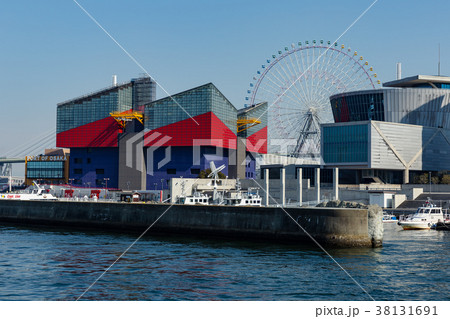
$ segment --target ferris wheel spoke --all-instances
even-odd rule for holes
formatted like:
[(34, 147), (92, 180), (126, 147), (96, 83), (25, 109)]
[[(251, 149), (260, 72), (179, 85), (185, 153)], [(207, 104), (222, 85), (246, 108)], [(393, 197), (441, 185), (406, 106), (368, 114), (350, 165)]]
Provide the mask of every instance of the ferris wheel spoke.
[(325, 49), (325, 51), (321, 58), (323, 62), (324, 63), (321, 63), (322, 68), (321, 69), (324, 74), (327, 74), (328, 72), (328, 68), (331, 60), (332, 62), (333, 60), (333, 56), (334, 50), (331, 48), (327, 46)]
[[(279, 78), (276, 74), (272, 73), (271, 75), (267, 77), (268, 80), (272, 82), (275, 86), (279, 87), (284, 85), (285, 81)], [(272, 79), (273, 78), (275, 79)]]
[[(286, 86), (283, 91), (283, 95), (287, 93), (290, 89), (291, 90), (294, 83), (293, 82), (291, 79), (290, 80), (288, 75), (288, 83), (287, 81)], [(295, 78), (295, 76), (287, 65), (286, 64), (286, 68), (291, 72), (291, 78)], [(288, 74), (288, 73), (282, 64), (280, 64), (280, 66), (287, 76)], [(298, 91), (299, 95), (300, 95), (301, 95), (300, 91), (299, 93)], [(299, 96), (297, 97), (300, 98)]]
[(304, 73), (304, 68), (300, 66), (300, 63), (298, 57), (299, 52), (301, 52), (301, 50), (296, 50), (298, 51), (294, 51), (293, 54), (295, 57), (296, 64), (298, 73), (297, 72), (298, 75), (296, 79), (299, 89), (303, 92), (303, 96), (305, 97), (306, 100), (306, 95), (307, 87), (305, 81), (303, 81)]
[(305, 90), (305, 94), (309, 97), (307, 98), (311, 99), (310, 89), (308, 85), (307, 84), (307, 80), (308, 64), (307, 57), (305, 53), (305, 51), (306, 49), (299, 51), (300, 53), (302, 64), (302, 73), (300, 76), (304, 78), (304, 83), (306, 88)]
[[(273, 92), (262, 87), (261, 88), (261, 89), (271, 94), (275, 94), (273, 95), (277, 96), (277, 93)], [(286, 95), (282, 97), (287, 98), (291, 100), (292, 102), (296, 103), (297, 101), (293, 99), (288, 95)], [(271, 102), (272, 104), (270, 105), (275, 105), (280, 102), (280, 99), (275, 99), (277, 100), (273, 100), (277, 102)]]
[[(280, 87), (284, 90), (280, 93), (285, 93), (287, 88), (288, 88), (288, 83), (290, 83), (289, 79), (286, 73), (286, 71), (284, 75), (278, 70), (278, 67), (276, 70), (278, 74), (284, 78), (285, 80), (284, 85), (283, 85)], [(301, 99), (303, 98), (299, 97), (297, 98)]]
[[(295, 55), (296, 59), (297, 59), (296, 54), (295, 50), (292, 54), (290, 54), (289, 53), (289, 57), (293, 71), (293, 75), (291, 83), (291, 87), (292, 86), (297, 90), (298, 94), (303, 96), (306, 101), (307, 99), (305, 92), (301, 84), (304, 81), (301, 81), (301, 80), (303, 73), (298, 64), (298, 59), (295, 64), (293, 58), (292, 60), (292, 55)], [(297, 65), (297, 70), (296, 68)]]
[[(289, 92), (289, 90), (284, 90), (279, 94), (284, 93), (284, 95), (279, 97), (278, 99), (283, 98), (285, 96), (289, 96), (291, 93), (296, 96), (294, 97), (296, 98), (304, 103), (306, 102), (305, 97), (304, 97), (300, 95), (295, 94), (295, 92)], [(284, 88), (283, 86), (282, 89)], [(279, 87), (278, 90), (280, 89)]]

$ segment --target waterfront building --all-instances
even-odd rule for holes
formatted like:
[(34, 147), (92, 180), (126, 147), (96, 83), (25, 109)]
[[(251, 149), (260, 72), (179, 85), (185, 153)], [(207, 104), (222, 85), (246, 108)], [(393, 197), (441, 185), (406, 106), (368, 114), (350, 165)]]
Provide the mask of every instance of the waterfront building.
[[(58, 104), (57, 121), (57, 146), (71, 148), (70, 167), (70, 177), (76, 185), (91, 187), (115, 187), (126, 190), (167, 189), (171, 178), (180, 177), (195, 178), (214, 161), (216, 166), (225, 165), (224, 174), (230, 178), (252, 178), (255, 173), (255, 154), (267, 154), (267, 102), (238, 111), (220, 91), (211, 83), (187, 90), (155, 101), (153, 81), (149, 78), (141, 78), (121, 85), (117, 85), (91, 94)], [(250, 122), (243, 126), (239, 124), (238, 118)], [(258, 123), (250, 123), (252, 119), (258, 119)]]
[[(224, 174), (230, 178), (243, 178), (250, 177), (246, 169), (255, 165), (254, 158), (246, 159), (246, 155), (256, 152), (265, 153), (267, 148), (267, 116), (258, 124), (259, 130), (252, 126), (247, 134), (238, 140), (239, 116), (243, 117), (245, 112), (238, 111), (229, 101), (212, 83), (209, 83), (150, 103), (145, 106), (145, 127), (147, 131), (144, 140), (145, 153), (147, 160), (147, 188), (151, 189), (155, 185), (168, 183), (171, 178), (182, 176), (186, 178), (197, 178), (200, 172), (209, 168), (211, 160), (218, 166), (225, 165)], [(253, 107), (255, 111), (262, 113), (267, 108), (267, 104)], [(259, 143), (262, 147), (249, 149), (249, 145), (255, 145)]]
[(39, 183), (54, 184), (67, 184), (69, 181), (69, 162), (70, 154), (68, 149), (46, 149), (44, 154), (35, 156), (25, 156), (25, 185), (29, 186), (33, 184), (33, 180)]
[[(141, 77), (119, 85), (115, 82), (110, 87), (57, 104), (57, 147), (71, 148), (70, 165), (70, 177), (75, 185), (90, 187), (105, 187), (107, 182), (109, 187), (118, 187), (119, 155), (118, 140), (119, 134), (124, 131), (110, 114), (142, 110), (144, 104), (155, 100), (156, 85), (154, 81), (148, 77)], [(131, 129), (139, 130), (136, 124)]]
[(400, 184), (410, 182), (414, 176), (427, 172), (450, 170), (450, 162), (447, 158), (450, 154), (450, 77), (419, 75), (384, 83), (382, 89), (341, 93), (330, 97), (331, 107), (335, 123), (321, 125), (323, 161), (326, 167), (340, 167), (342, 182), (349, 183), (375, 182)]

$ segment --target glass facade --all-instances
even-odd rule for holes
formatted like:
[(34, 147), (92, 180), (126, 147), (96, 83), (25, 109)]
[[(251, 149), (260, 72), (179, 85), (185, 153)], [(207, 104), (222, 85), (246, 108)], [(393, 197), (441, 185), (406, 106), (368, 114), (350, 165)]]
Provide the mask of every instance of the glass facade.
[(57, 133), (59, 133), (91, 123), (105, 118), (110, 117), (110, 112), (123, 112), (132, 109), (139, 110), (143, 109), (143, 105), (154, 100), (156, 95), (156, 84), (150, 77), (143, 77), (141, 78), (133, 79), (128, 83), (112, 87), (58, 104), (57, 113)]
[(384, 101), (382, 92), (376, 93), (362, 93), (351, 95), (347, 95), (343, 94), (335, 97), (330, 100), (333, 114), (335, 122), (341, 122), (362, 121), (371, 120), (384, 121)]
[(144, 78), (132, 79), (131, 81), (133, 84), (133, 96), (132, 98), (133, 110), (143, 112), (144, 110), (144, 105), (149, 103), (155, 100), (156, 94), (156, 83), (149, 77), (142, 77)]
[(152, 102), (145, 107), (145, 128), (151, 130), (155, 129), (188, 119), (211, 111), (229, 128), (236, 133), (236, 117), (237, 111), (234, 107), (220, 92), (213, 84), (210, 83), (184, 92), (173, 95), (172, 98), (168, 97)]
[(214, 85), (210, 84), (209, 89), (211, 96), (211, 107), (213, 112), (230, 130), (236, 134), (237, 130), (237, 110), (224, 96)]
[(63, 179), (65, 175), (64, 172), (64, 162), (60, 161), (54, 162), (55, 161), (49, 162), (40, 161), (38, 162), (27, 162), (27, 171), (26, 173), (27, 179)]
[(368, 135), (369, 129), (368, 124), (358, 124), (356, 125), (322, 126), (322, 133), (323, 157), (325, 164), (334, 163), (368, 163)]
[(57, 133), (63, 132), (74, 128), (100, 120), (110, 116), (111, 112), (119, 111), (123, 112), (132, 108), (132, 88), (130, 84), (129, 86), (118, 87), (102, 93), (97, 96), (91, 96), (88, 98), (77, 100), (58, 105), (57, 112)]

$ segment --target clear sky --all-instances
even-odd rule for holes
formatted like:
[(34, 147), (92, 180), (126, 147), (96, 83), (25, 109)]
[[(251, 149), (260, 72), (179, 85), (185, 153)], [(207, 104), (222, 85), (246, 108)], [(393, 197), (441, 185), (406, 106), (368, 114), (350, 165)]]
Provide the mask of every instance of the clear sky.
[[(233, 0), (220, 1), (210, 0), (77, 0), (121, 43), (168, 92), (172, 94), (212, 81), (237, 108), (242, 108), (250, 80), (268, 57), (292, 43), (308, 40), (320, 39), (334, 41), (374, 0), (328, 0), (297, 1)], [(15, 146), (23, 144), (32, 137), (53, 129), (56, 124), (56, 103), (111, 85), (111, 75), (117, 74), (120, 83), (142, 74), (142, 70), (71, 0), (3, 1), (0, 13), (0, 89), (1, 130), (0, 156)], [(402, 62), (403, 76), (419, 74), (437, 74), (438, 44), (441, 48), (441, 75), (450, 75), (450, 44), (448, 35), (450, 28), (450, 1), (379, 0), (356, 25), (347, 32), (339, 42), (356, 50), (373, 66), (382, 82), (395, 79), (395, 62)], [(157, 98), (166, 95), (158, 87)]]

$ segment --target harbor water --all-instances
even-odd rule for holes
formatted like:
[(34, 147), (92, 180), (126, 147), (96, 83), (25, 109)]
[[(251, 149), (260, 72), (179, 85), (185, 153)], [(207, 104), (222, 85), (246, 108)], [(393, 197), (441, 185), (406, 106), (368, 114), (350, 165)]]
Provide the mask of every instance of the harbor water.
[[(364, 292), (330, 257), (313, 244), (303, 246), (239, 241), (173, 236), (155, 236), (150, 233), (138, 241), (80, 300), (370, 300), (369, 294), (376, 300), (450, 300), (449, 279), (450, 273), (450, 232), (429, 230), (423, 231), (404, 231), (395, 224), (386, 224), (383, 248), (333, 249), (327, 251), (368, 293)], [(0, 300), (76, 300), (125, 250), (140, 235), (39, 227), (27, 227), (3, 224), (0, 228)]]

